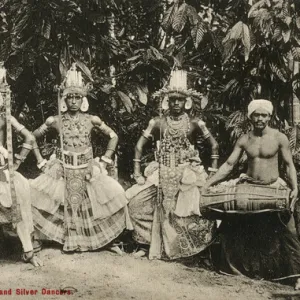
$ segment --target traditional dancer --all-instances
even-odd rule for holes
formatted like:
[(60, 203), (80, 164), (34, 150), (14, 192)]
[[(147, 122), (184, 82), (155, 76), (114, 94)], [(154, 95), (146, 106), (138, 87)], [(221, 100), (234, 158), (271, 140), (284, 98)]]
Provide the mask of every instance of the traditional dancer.
[[(32, 147), (34, 140), (33, 135), (11, 115), (10, 106), (10, 89), (6, 79), (6, 71), (2, 63), (0, 66), (0, 195), (0, 225), (11, 224), (15, 227), (22, 244), (23, 250), (22, 258), (24, 262), (28, 262), (37, 267), (43, 265), (42, 261), (34, 254), (32, 242), (32, 235), (34, 230), (31, 209), (31, 200), (29, 183), (21, 174), (16, 171), (20, 165), (26, 158)], [(12, 127), (24, 140), (20, 153), (15, 155), (15, 162), (13, 161), (12, 142)]]
[[(107, 175), (106, 166), (113, 163), (112, 157), (117, 146), (118, 138), (115, 132), (98, 117), (86, 113), (89, 106), (86, 98), (89, 86), (83, 84), (82, 73), (76, 70), (76, 64), (73, 64), (62, 85), (63, 91), (60, 103), (60, 115), (49, 117), (43, 125), (33, 132), (37, 139), (45, 135), (48, 131), (53, 130), (60, 134), (60, 145), (47, 163), (41, 156), (39, 150), (35, 147), (34, 152), (37, 158), (39, 168), (45, 173), (31, 181), (33, 201), (34, 226), (49, 239), (63, 244), (63, 251), (85, 251), (98, 249), (107, 246), (112, 250), (120, 254), (122, 253), (118, 247), (112, 245), (112, 241), (120, 235), (126, 227), (130, 227), (127, 209), (127, 201), (124, 190), (118, 182)], [(91, 135), (92, 130), (104, 133), (110, 138), (105, 154), (100, 158), (93, 159)]]
[[(176, 70), (172, 72), (169, 86), (156, 93), (155, 97), (163, 97), (162, 108), (168, 112), (149, 121), (148, 127), (143, 133), (136, 145), (134, 163), (134, 177), (137, 183), (125, 192), (129, 200), (129, 211), (134, 227), (134, 239), (142, 245), (150, 245), (149, 259), (174, 259), (191, 256), (204, 250), (212, 241), (214, 223), (202, 218), (199, 210), (200, 190), (208, 176), (201, 163), (197, 149), (195, 148), (196, 138), (202, 135), (211, 147), (212, 167), (214, 171), (217, 167), (218, 153), (218, 145), (203, 121), (198, 118), (192, 118), (184, 111), (192, 108), (192, 97), (202, 97), (197, 91), (187, 89), (187, 75), (185, 71)], [(151, 140), (157, 144), (156, 161), (149, 164), (142, 175), (140, 166), (142, 154), (144, 147)], [(146, 254), (146, 249), (142, 249), (135, 254), (140, 257)]]

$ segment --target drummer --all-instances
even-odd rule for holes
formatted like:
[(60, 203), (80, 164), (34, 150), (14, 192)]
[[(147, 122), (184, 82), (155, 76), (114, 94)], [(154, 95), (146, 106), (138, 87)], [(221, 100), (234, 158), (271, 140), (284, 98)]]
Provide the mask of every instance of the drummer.
[[(226, 217), (220, 226), (221, 256), (218, 262), (218, 268), (224, 272), (239, 275), (244, 275), (254, 278), (274, 280), (295, 284), (295, 289), (300, 289), (300, 246), (300, 242), (286, 227), (283, 220), (283, 213), (261, 213), (257, 214), (230, 215)], [(210, 187), (224, 180), (231, 172), (245, 150), (248, 160), (247, 174), (241, 174), (240, 178), (222, 183), (223, 186), (245, 182), (254, 184), (287, 188), (287, 184), (279, 176), (278, 156), (281, 156), (285, 164), (288, 183), (291, 189), (290, 200), (290, 211), (294, 210), (298, 192), (296, 170), (293, 162), (288, 140), (286, 136), (277, 130), (270, 128), (268, 124), (271, 118), (273, 107), (271, 102), (263, 99), (251, 101), (248, 107), (248, 116), (254, 128), (238, 140), (231, 155), (214, 176), (209, 179), (203, 189), (203, 193)]]

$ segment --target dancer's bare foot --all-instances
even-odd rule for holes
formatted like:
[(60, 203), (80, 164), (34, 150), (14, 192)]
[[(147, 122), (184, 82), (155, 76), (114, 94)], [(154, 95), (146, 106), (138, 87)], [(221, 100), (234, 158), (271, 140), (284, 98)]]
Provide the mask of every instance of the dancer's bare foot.
[(138, 251), (133, 254), (134, 257), (137, 258), (145, 257), (147, 255), (146, 251), (141, 249), (141, 250)]
[(295, 284), (295, 290), (300, 290), (300, 278), (298, 278)]
[(23, 261), (26, 263), (31, 263), (34, 267), (38, 267), (43, 266), (43, 264), (42, 260), (37, 257), (34, 253), (33, 251), (28, 251), (30, 252), (24, 252), (22, 256)]
[(123, 251), (117, 246), (110, 246), (112, 247), (108, 247), (108, 250), (121, 256), (123, 255)]

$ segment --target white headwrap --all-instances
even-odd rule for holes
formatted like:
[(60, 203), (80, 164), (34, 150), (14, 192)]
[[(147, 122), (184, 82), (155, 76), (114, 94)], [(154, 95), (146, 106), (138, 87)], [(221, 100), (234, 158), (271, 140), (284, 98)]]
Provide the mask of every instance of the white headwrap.
[(259, 109), (263, 109), (265, 110), (271, 115), (273, 111), (273, 106), (271, 102), (267, 100), (263, 99), (259, 99), (251, 101), (249, 105), (248, 106), (248, 115), (249, 119), (251, 115), (255, 110)]

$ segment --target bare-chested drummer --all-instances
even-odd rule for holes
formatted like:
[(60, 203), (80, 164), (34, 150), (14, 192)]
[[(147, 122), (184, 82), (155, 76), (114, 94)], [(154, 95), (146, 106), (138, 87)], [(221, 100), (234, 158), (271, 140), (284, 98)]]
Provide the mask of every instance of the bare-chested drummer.
[[(300, 289), (300, 242), (287, 228), (280, 213), (261, 213), (257, 214), (230, 215), (223, 220), (220, 227), (221, 251), (221, 257), (218, 267), (224, 272), (238, 275), (242, 274), (254, 278), (273, 279), (296, 283), (295, 288)], [(215, 175), (208, 180), (204, 188), (205, 191), (211, 186), (224, 180), (231, 172), (245, 151), (248, 159), (247, 173), (240, 176), (234, 183), (247, 182), (253, 184), (280, 187), (287, 186), (283, 179), (279, 178), (279, 171), (278, 156), (281, 156), (285, 164), (288, 183), (291, 189), (290, 200), (290, 208), (293, 212), (298, 192), (296, 171), (293, 162), (288, 140), (286, 136), (278, 131), (268, 126), (273, 110), (272, 102), (261, 99), (250, 102), (248, 109), (248, 115), (254, 128), (250, 132), (242, 136), (237, 142), (232, 153), (225, 163), (221, 166)]]

